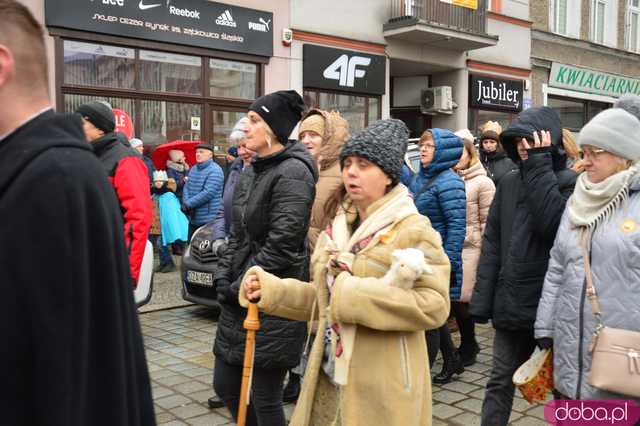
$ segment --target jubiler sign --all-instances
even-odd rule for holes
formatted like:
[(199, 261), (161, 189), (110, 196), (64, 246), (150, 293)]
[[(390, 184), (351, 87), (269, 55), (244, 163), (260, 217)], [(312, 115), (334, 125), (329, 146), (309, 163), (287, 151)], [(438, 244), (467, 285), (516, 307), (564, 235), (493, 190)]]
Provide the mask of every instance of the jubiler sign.
[(45, 5), (46, 25), (52, 27), (59, 27), (164, 42), (245, 53), (271, 57), (273, 53), (273, 13), (201, 0), (46, 0)]
[(614, 97), (618, 97), (624, 94), (628, 93), (640, 95), (640, 80), (637, 79), (593, 70), (554, 62), (552, 65), (549, 81), (549, 86), (568, 89), (581, 92), (585, 92)]
[(470, 96), (469, 103), (472, 108), (484, 108), (506, 110), (514, 111), (518, 112), (522, 110), (523, 92), (523, 81), (508, 80), (481, 76), (472, 75), (470, 80)]

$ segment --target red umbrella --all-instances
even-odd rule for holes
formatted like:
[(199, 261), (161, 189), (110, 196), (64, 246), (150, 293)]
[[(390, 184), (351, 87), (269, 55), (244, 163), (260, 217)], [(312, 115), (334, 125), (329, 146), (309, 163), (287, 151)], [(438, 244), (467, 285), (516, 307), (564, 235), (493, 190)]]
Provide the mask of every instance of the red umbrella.
[(152, 155), (152, 160), (156, 169), (161, 170), (165, 170), (167, 161), (169, 158), (169, 150), (180, 150), (184, 152), (186, 160), (189, 165), (192, 165), (196, 163), (195, 152), (195, 147), (203, 142), (198, 140), (194, 141), (178, 140), (159, 145), (158, 145)]

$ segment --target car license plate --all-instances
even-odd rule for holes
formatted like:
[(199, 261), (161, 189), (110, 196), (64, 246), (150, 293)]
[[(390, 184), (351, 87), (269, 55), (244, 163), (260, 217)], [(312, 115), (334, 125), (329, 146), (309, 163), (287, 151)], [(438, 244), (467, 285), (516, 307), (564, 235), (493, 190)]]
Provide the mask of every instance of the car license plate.
[(188, 270), (187, 273), (187, 279), (190, 283), (204, 286), (213, 287), (213, 282), (212, 275), (211, 273), (207, 273)]

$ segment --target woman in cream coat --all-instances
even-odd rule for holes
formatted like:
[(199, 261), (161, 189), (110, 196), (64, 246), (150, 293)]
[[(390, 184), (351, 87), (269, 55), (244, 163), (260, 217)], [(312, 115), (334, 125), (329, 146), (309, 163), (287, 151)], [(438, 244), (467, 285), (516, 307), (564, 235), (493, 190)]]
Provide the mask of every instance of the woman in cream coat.
[[(448, 290), (450, 266), (438, 233), (431, 228), (428, 219), (418, 213), (405, 187), (399, 183), (408, 133), (406, 126), (400, 120), (381, 120), (346, 141), (340, 156), (344, 185), (338, 213), (328, 230), (320, 234), (312, 259), (313, 282), (309, 283), (293, 279), (281, 279), (255, 266), (246, 273), (239, 303), (247, 307), (248, 299), (257, 302), (261, 312), (306, 322), (317, 317), (320, 330), (326, 330), (326, 339), (316, 338), (311, 351), (302, 390), (290, 423), (295, 426), (350, 425), (422, 426), (431, 424), (431, 386), (424, 330), (437, 328), (445, 322), (449, 312)], [(433, 272), (421, 274), (409, 291), (379, 279), (389, 270), (393, 250), (412, 247), (421, 250)], [(262, 289), (255, 290), (256, 280)]]
[(474, 364), (479, 350), (479, 346), (475, 338), (475, 326), (468, 310), (468, 305), (475, 285), (477, 268), (481, 250), (481, 244), (488, 213), (496, 191), (494, 183), (488, 176), (479, 158), (479, 154), (473, 143), (473, 137), (469, 130), (465, 129), (455, 133), (464, 140), (464, 149), (461, 159), (455, 167), (456, 171), (464, 181), (467, 204), (466, 209), (466, 234), (463, 246), (462, 256), (463, 270), (463, 280), (460, 301), (453, 301), (452, 309), (459, 327), (461, 338), (461, 344), (458, 351), (464, 366), (470, 366)]

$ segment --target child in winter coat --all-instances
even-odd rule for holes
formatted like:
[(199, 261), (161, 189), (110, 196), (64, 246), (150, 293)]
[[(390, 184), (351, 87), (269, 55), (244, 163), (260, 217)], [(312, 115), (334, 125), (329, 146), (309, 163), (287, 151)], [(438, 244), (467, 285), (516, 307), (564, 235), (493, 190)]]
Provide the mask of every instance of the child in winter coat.
[(188, 219), (180, 209), (180, 203), (174, 192), (176, 191), (176, 181), (168, 178), (166, 171), (156, 171), (154, 174), (154, 180), (152, 190), (154, 204), (154, 215), (157, 210), (159, 216), (160, 230), (160, 234), (156, 238), (158, 248), (160, 256), (160, 262), (156, 272), (171, 272), (177, 270), (169, 251), (169, 244), (180, 241), (187, 241), (188, 225)]

